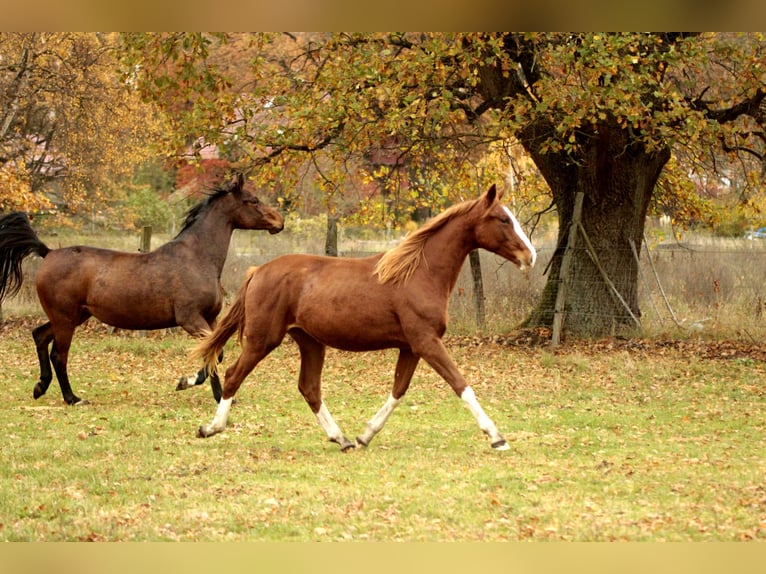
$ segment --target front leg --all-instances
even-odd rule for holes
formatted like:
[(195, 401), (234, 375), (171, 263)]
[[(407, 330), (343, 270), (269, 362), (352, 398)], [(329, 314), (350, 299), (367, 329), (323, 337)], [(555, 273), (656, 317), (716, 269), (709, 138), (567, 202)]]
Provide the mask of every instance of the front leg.
[(500, 434), (492, 420), (488, 417), (478, 402), (472, 388), (468, 385), (460, 396), (473, 415), (482, 431), (489, 436), (491, 443), (491, 447), (496, 450), (502, 451), (510, 448), (503, 436)]
[(464, 402), (476, 420), (481, 430), (489, 436), (492, 448), (496, 450), (508, 450), (509, 446), (492, 421), (480, 406), (473, 390), (467, 383), (438, 337), (428, 340), (422, 341), (417, 351), (426, 362), (443, 378), (447, 381), (455, 392)]
[(383, 427), (390, 416), (400, 403), (410, 384), (411, 380), (420, 358), (409, 349), (405, 348), (400, 349), (395, 372), (394, 383), (391, 394), (381, 409), (368, 421), (365, 431), (361, 435), (357, 436), (357, 442), (361, 445), (368, 446), (374, 437)]

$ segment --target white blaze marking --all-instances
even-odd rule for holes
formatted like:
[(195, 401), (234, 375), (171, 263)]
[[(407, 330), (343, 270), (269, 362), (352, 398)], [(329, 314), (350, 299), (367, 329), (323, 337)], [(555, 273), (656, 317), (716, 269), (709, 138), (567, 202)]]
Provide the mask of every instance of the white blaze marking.
[(530, 240), (521, 227), (517, 219), (516, 218), (507, 206), (503, 206), (503, 208), (511, 219), (514, 227), (514, 231), (519, 237), (525, 245), (530, 251), (532, 255), (530, 267), (534, 266), (536, 259), (536, 251)]

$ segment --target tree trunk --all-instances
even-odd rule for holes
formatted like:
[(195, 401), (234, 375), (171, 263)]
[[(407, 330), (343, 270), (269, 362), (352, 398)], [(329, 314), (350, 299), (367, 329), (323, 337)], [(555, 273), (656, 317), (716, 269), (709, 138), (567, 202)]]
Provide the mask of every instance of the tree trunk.
[(526, 326), (552, 326), (554, 306), (560, 283), (559, 276), (563, 254), (567, 246), (576, 193), (581, 190), (584, 194), (582, 225), (599, 263), (629, 308), (630, 312), (614, 293), (602, 276), (588, 249), (588, 243), (580, 239), (572, 253), (565, 309), (563, 332), (582, 336), (599, 336), (611, 334), (620, 327), (635, 325), (630, 313), (640, 319), (638, 300), (638, 264), (633, 255), (631, 240), (640, 252), (647, 210), (656, 183), (663, 167), (670, 158), (669, 148), (650, 151), (630, 140), (627, 132), (615, 126), (600, 125), (587, 141), (581, 142), (582, 153), (576, 163), (564, 154), (541, 153), (533, 144), (534, 128), (525, 132), (522, 141), (550, 186), (559, 216), (558, 243), (549, 268), (547, 281), (539, 305), (525, 322)]

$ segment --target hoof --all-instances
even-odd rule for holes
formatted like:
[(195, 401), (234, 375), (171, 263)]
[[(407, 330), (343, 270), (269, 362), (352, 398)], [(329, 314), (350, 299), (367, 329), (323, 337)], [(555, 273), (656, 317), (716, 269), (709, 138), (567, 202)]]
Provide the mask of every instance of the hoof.
[(189, 378), (188, 377), (184, 377), (182, 376), (179, 381), (176, 388), (176, 391), (179, 391), (188, 389), (195, 385), (189, 382)]
[(75, 407), (86, 406), (91, 405), (89, 401), (85, 399), (80, 399), (79, 397), (75, 397), (71, 400), (64, 401), (69, 405)]
[(197, 438), (208, 438), (220, 433), (223, 430), (216, 430), (209, 425), (201, 425), (197, 431)]
[(34, 388), (33, 391), (33, 398), (36, 400), (40, 398), (40, 397), (44, 395), (47, 389), (43, 389), (43, 387), (41, 383), (37, 383)]
[(364, 441), (361, 437), (357, 436), (356, 439), (357, 444), (362, 447), (367, 447), (369, 443)]
[(340, 440), (336, 439), (329, 439), (339, 445), (342, 452), (346, 452), (355, 448), (355, 443), (351, 441), (344, 436)]
[(505, 451), (510, 449), (509, 445), (508, 444), (505, 439), (500, 439), (502, 440), (497, 441), (491, 445), (494, 450), (501, 451)]

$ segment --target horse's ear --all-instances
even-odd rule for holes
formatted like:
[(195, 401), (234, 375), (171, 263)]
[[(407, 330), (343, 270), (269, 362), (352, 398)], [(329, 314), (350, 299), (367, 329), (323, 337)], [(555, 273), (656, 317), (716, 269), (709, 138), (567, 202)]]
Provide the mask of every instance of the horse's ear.
[(242, 191), (245, 182), (244, 175), (242, 172), (238, 172), (235, 179), (234, 186), (234, 190), (240, 192)]
[(493, 184), (485, 194), (485, 200), (487, 207), (491, 206), (495, 201), (501, 199), (503, 193), (502, 190), (498, 192), (495, 184)]
[(243, 190), (244, 182), (244, 176), (241, 172), (237, 172), (230, 175), (234, 176), (230, 179), (228, 177), (224, 180), (225, 188), (228, 193), (236, 194), (240, 194)]

